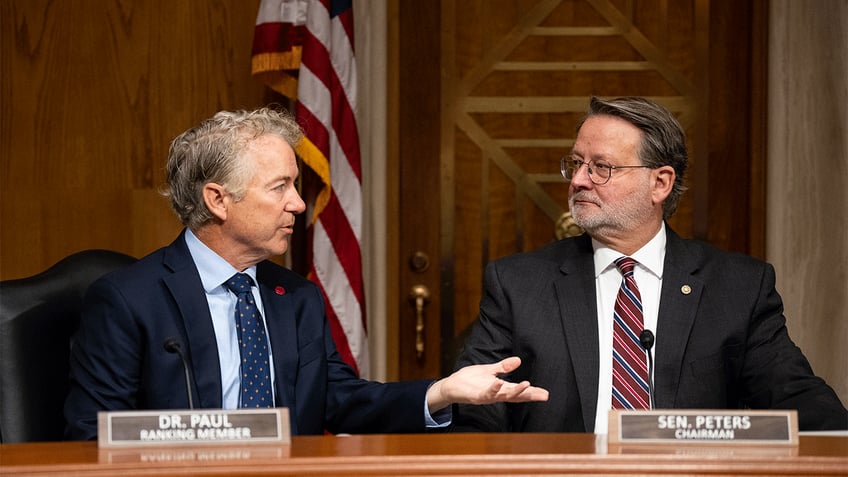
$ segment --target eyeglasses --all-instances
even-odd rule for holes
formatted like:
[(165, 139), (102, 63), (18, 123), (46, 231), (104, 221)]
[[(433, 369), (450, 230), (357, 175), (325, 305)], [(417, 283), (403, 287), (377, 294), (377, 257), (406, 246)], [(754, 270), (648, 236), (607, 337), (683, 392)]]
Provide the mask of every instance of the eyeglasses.
[(561, 158), (561, 173), (566, 181), (571, 181), (574, 176), (580, 168), (585, 164), (591, 181), (597, 185), (602, 185), (608, 182), (614, 169), (643, 168), (651, 168), (650, 166), (640, 165), (618, 166), (612, 165), (605, 161), (584, 161), (573, 156), (566, 156)]

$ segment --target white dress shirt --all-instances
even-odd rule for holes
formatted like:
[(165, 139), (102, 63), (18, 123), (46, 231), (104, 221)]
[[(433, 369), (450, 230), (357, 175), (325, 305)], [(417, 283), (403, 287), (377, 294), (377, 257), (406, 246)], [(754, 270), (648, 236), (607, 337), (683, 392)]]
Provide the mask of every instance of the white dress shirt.
[[(622, 276), (613, 262), (623, 254), (605, 246), (593, 239), (596, 292), (597, 298), (599, 342), (600, 357), (599, 367), (598, 398), (595, 423), (595, 434), (604, 434), (608, 433), (608, 414), (611, 408), (613, 318), (615, 301), (622, 281)], [(653, 331), (655, 335), (655, 350), (660, 338), (656, 334), (656, 328), (663, 272), (666, 241), (666, 232), (664, 224), (655, 236), (645, 245), (631, 256), (637, 263), (633, 274), (642, 299), (644, 324), (645, 329)]]

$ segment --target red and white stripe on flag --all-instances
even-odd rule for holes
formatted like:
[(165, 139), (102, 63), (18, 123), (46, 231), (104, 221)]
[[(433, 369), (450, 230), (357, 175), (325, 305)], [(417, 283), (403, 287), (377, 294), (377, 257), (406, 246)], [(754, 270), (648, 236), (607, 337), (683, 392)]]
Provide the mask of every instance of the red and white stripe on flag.
[(303, 36), (305, 27), (306, 0), (262, 0), (259, 7), (254, 34), (252, 50), (252, 74), (273, 89), (293, 99), (297, 98), (297, 72), (301, 61)]
[[(277, 44), (276, 51), (285, 55), (280, 66), (297, 66), (284, 73), (290, 78), (296, 77), (296, 116), (305, 133), (305, 138), (298, 152), (305, 162), (322, 179), (323, 187), (317, 198), (312, 219), (312, 255), (310, 278), (317, 283), (324, 293), (328, 318), (336, 345), (343, 358), (361, 375), (368, 373), (368, 356), (364, 291), (361, 254), (362, 222), (361, 162), (356, 116), (356, 70), (354, 50), (352, 2), (335, 0), (262, 0), (254, 40), (254, 74), (267, 75), (267, 71), (257, 71), (257, 54), (269, 54), (263, 46)], [(284, 89), (290, 86), (290, 81), (276, 78), (276, 83), (268, 85), (289, 97), (295, 97)], [(269, 31), (276, 32), (276, 40), (257, 40), (261, 30), (266, 36)], [(298, 65), (285, 62), (290, 59), (299, 59)]]

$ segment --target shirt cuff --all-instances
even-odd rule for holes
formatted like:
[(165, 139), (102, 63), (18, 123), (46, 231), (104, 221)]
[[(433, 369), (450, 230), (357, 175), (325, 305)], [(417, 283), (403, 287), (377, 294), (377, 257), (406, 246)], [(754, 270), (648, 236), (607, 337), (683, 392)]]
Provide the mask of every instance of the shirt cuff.
[(448, 406), (432, 415), (429, 411), (425, 396), (424, 408), (425, 424), (427, 428), (441, 428), (448, 427), (452, 422), (452, 406)]

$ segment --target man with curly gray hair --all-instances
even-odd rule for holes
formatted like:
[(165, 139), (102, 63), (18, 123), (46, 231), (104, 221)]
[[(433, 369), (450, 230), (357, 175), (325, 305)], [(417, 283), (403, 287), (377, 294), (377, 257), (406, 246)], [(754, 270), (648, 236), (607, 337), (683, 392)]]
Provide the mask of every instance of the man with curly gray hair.
[[(380, 383), (359, 379), (337, 352), (325, 315), (323, 296), (315, 284), (267, 259), (286, 252), (296, 217), (307, 208), (296, 187), (298, 169), (295, 152), (303, 133), (289, 114), (265, 108), (252, 111), (220, 112), (174, 139), (167, 162), (168, 196), (185, 229), (172, 244), (156, 251), (128, 267), (105, 276), (93, 284), (86, 295), (81, 325), (71, 351), (71, 390), (66, 402), (67, 436), (72, 439), (96, 439), (98, 411), (134, 409), (289, 407), (292, 434), (418, 432), (451, 424), (451, 403), (483, 404), (504, 401), (517, 402), (547, 400), (548, 392), (527, 382), (509, 383), (497, 377), (518, 367), (521, 361), (513, 356), (491, 364), (470, 366), (436, 382), (429, 380), (395, 383)], [(182, 349), (191, 372), (187, 391), (182, 385), (184, 370), (181, 359), (167, 350)]]

